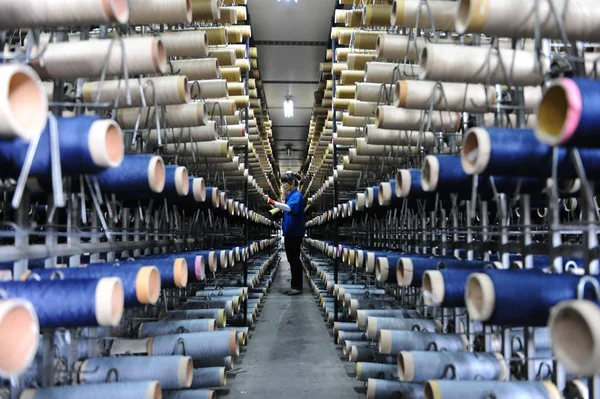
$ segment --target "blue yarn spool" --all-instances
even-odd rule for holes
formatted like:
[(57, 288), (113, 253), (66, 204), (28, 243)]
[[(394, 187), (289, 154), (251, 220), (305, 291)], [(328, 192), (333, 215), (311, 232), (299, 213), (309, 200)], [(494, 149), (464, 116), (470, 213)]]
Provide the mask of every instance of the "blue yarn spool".
[(210, 208), (215, 208), (216, 203), (212, 201), (216, 198), (218, 198), (218, 194), (219, 190), (218, 187), (206, 187), (206, 198), (204, 203), (205, 207)]
[[(123, 260), (114, 264), (125, 267), (134, 266), (136, 267), (150, 265), (154, 266), (160, 271), (161, 285), (162, 288), (168, 288), (183, 287), (187, 285), (187, 265), (184, 259), (177, 256), (168, 256), (163, 258), (159, 257), (147, 258), (141, 258), (130, 260)], [(105, 264), (99, 263), (91, 264), (87, 267), (103, 266)]]
[(579, 147), (589, 147), (598, 148), (597, 133), (597, 128), (600, 124), (600, 115), (598, 111), (598, 106), (600, 102), (600, 81), (583, 78), (564, 78), (554, 82), (545, 92), (539, 107), (536, 137), (542, 142), (552, 145)]
[(114, 398), (145, 399), (159, 397), (161, 390), (159, 381), (140, 381), (135, 382), (101, 383), (87, 386), (85, 385), (70, 385), (39, 389), (28, 389), (24, 391), (21, 397), (36, 399), (101, 399)]
[[(366, 195), (367, 199), (365, 207), (369, 209), (374, 209), (379, 208), (379, 203), (378, 199), (379, 191), (379, 186), (374, 186), (366, 189)], [(373, 199), (370, 202), (369, 199)]]
[(41, 328), (72, 327), (80, 327), (101, 325), (106, 326), (116, 326), (120, 320), (123, 312), (123, 289), (122, 282), (117, 278), (103, 278), (101, 279), (85, 279), (58, 281), (57, 280), (47, 281), (1, 282), (0, 289), (5, 291), (8, 298), (21, 298), (29, 300), (35, 308)]
[[(157, 268), (140, 265), (136, 267), (119, 267), (112, 264), (105, 264), (91, 267), (63, 268), (57, 268), (37, 269), (33, 274), (39, 276), (42, 280), (59, 279), (69, 280), (88, 279), (98, 279), (104, 277), (116, 277), (120, 278), (123, 284), (124, 294), (124, 302), (126, 306), (134, 306), (157, 303), (156, 302), (160, 293), (160, 276)], [(28, 272), (22, 277), (27, 278), (32, 272)]]
[(223, 309), (196, 309), (192, 310), (176, 310), (167, 312), (163, 320), (169, 321), (178, 320), (210, 319), (215, 319), (219, 327), (225, 327), (226, 318), (225, 317), (225, 313)]
[(135, 155), (126, 155), (119, 167), (106, 169), (97, 175), (98, 184), (103, 191), (109, 193), (113, 193), (122, 198), (130, 199), (134, 200), (139, 199), (143, 200), (157, 193), (161, 193), (165, 186), (165, 174), (164, 163), (161, 157), (150, 155), (137, 154)]
[(392, 206), (397, 205), (400, 199), (396, 196), (396, 180), (395, 179), (380, 183), (378, 193), (378, 197), (377, 199), (380, 206)]
[(159, 381), (162, 388), (169, 389), (178, 389), (191, 387), (193, 360), (187, 356), (121, 356), (119, 357), (99, 357), (87, 359), (75, 366), (77, 377), (77, 383), (84, 384), (98, 384), (106, 381), (112, 370), (117, 370), (119, 382), (148, 381), (152, 380)]
[(423, 189), (421, 184), (422, 174), (421, 169), (402, 169), (397, 172), (396, 179), (396, 195), (402, 198), (407, 197), (416, 198), (422, 197), (428, 195)]
[(435, 270), (439, 261), (453, 259), (451, 258), (445, 258), (423, 257), (416, 256), (413, 254), (401, 257), (398, 267), (398, 284), (404, 286), (420, 287), (421, 286), (423, 274), (428, 270)]
[[(536, 138), (533, 130), (529, 129), (481, 128), (472, 128), (466, 133), (461, 154), (461, 161), (462, 167), (466, 173), (505, 176), (548, 177), (552, 175), (552, 146), (539, 142)], [(588, 177), (595, 178), (600, 177), (600, 150), (583, 148), (579, 150), (582, 162)], [(566, 148), (558, 148), (558, 177), (567, 178), (578, 177), (574, 164)]]
[(461, 157), (450, 155), (430, 155), (425, 157), (424, 163), (422, 168), (421, 183), (422, 187), (425, 192), (458, 193), (469, 193), (472, 189), (472, 177), (466, 174), (461, 167)]
[(377, 281), (381, 282), (385, 282), (393, 284), (397, 283), (396, 272), (401, 253), (391, 253), (384, 257), (378, 257), (376, 261), (376, 277)]
[(163, 391), (163, 399), (215, 399), (215, 391), (211, 390), (181, 390), (177, 391)]
[[(145, 260), (151, 261), (155, 259), (166, 260), (170, 260), (174, 261), (178, 258), (184, 258), (187, 264), (188, 274), (188, 279), (190, 280), (199, 281), (199, 270), (201, 260), (197, 257), (202, 256), (200, 251), (187, 251), (185, 252), (176, 252), (165, 254), (148, 256), (148, 257), (139, 258), (135, 259), (141, 262)], [(208, 258), (203, 258), (204, 261)]]
[[(542, 273), (536, 270), (486, 270), (485, 273), (478, 273), (470, 276), (466, 284), (466, 302), (469, 313), (475, 320), (480, 320), (490, 324), (513, 326), (545, 326), (548, 320), (550, 309), (555, 305), (564, 300), (577, 298), (577, 290), (581, 277), (567, 274), (550, 274)], [(592, 284), (586, 284), (583, 291), (584, 299), (596, 299)]]
[(163, 191), (155, 197), (165, 198), (174, 201), (179, 201), (190, 193), (190, 185), (188, 173), (186, 167), (175, 165), (165, 165), (165, 183)]
[(446, 268), (451, 269), (458, 269), (456, 268), (465, 269), (480, 269), (486, 267), (493, 267), (493, 264), (491, 262), (476, 260), (470, 261), (461, 259), (453, 258), (443, 258), (437, 262), (437, 268), (441, 270)]
[(225, 386), (226, 382), (225, 367), (209, 367), (207, 368), (197, 368), (193, 370), (193, 378), (192, 383), (190, 388), (194, 389), (203, 388), (215, 388)]
[[(79, 116), (71, 118), (57, 118), (58, 136), (61, 170), (63, 175), (94, 174), (108, 167), (117, 167), (121, 162), (124, 151), (121, 132), (119, 127), (113, 120), (102, 120), (95, 116)], [(3, 166), (0, 171), (0, 175), (4, 177), (18, 177), (24, 164), (29, 143), (21, 139), (0, 140), (0, 160)], [(30, 171), (30, 176), (48, 177), (51, 172), (50, 120), (41, 135)], [(102, 141), (102, 147), (98, 147), (96, 141)]]
[(507, 382), (493, 381), (466, 381), (444, 380), (429, 380), (425, 386), (425, 392), (429, 397), (442, 398), (452, 398), (477, 399), (493, 397), (498, 398), (525, 399), (543, 399), (560, 398), (561, 395), (556, 387), (552, 383), (546, 382), (536, 382), (514, 381)]
[[(539, 178), (525, 178), (505, 176), (493, 176), (495, 189), (499, 193), (514, 194), (517, 192), (520, 194), (528, 194), (532, 195), (533, 199), (540, 198), (540, 203), (547, 205), (547, 199), (544, 191), (547, 187), (546, 180)], [(478, 184), (478, 193), (483, 196), (483, 199), (489, 199), (493, 197), (494, 192), (488, 175), (479, 179)], [(532, 201), (532, 208), (535, 204), (535, 201)]]
[(439, 270), (429, 270), (425, 272), (422, 282), (423, 294), (426, 305), (431, 306), (456, 307), (465, 307), (465, 284), (469, 276), (478, 270), (471, 268), (452, 268), (448, 269), (444, 268)]

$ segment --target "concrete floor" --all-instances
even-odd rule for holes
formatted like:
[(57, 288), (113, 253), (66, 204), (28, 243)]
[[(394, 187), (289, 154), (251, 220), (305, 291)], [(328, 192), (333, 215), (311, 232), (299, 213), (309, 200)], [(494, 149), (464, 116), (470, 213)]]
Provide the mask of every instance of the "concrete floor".
[(240, 369), (237, 374), (228, 380), (229, 393), (222, 392), (228, 399), (249, 398), (280, 399), (300, 399), (309, 398), (348, 399), (365, 397), (362, 383), (353, 378), (356, 364), (340, 360), (341, 351), (337, 349), (330, 331), (325, 323), (306, 280), (304, 282), (304, 291), (302, 295), (290, 297), (282, 294), (281, 290), (289, 286), (290, 270), (285, 254), (283, 251), (280, 268), (247, 347), (247, 352), (235, 363)]

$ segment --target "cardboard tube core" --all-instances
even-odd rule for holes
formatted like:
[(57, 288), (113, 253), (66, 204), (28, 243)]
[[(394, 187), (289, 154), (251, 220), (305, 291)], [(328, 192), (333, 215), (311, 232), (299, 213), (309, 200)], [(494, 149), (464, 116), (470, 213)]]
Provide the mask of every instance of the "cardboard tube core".
[(405, 351), (401, 351), (398, 355), (397, 359), (398, 373), (400, 381), (414, 381), (414, 362), (413, 357), (411, 352)]
[(486, 129), (479, 128), (475, 128), (468, 131), (465, 136), (461, 152), (461, 164), (466, 174), (479, 174), (485, 171), (490, 159), (491, 147), (491, 143), (489, 134)]
[(117, 326), (122, 318), (124, 307), (124, 291), (122, 283), (119, 278), (111, 277), (101, 278), (98, 282), (95, 293), (95, 306), (96, 320), (100, 326)]
[(544, 95), (539, 106), (537, 134), (548, 144), (556, 144), (560, 142), (564, 133), (565, 123), (568, 118), (569, 104), (569, 94), (563, 85), (556, 85), (549, 88)]
[(38, 346), (39, 324), (37, 316), (33, 308), (30, 303), (20, 300), (0, 300), (0, 351), (3, 355), (0, 358), (0, 376), (6, 378), (24, 371), (29, 365), (35, 356)]
[(153, 192), (157, 193), (161, 193), (164, 188), (166, 180), (165, 167), (163, 159), (159, 156), (155, 156), (151, 158), (148, 167), (148, 182), (149, 186)]
[(475, 273), (470, 275), (466, 284), (465, 300), (469, 314), (474, 320), (481, 321), (486, 321), (492, 316), (495, 306), (495, 292), (493, 283), (488, 275), (481, 273)]

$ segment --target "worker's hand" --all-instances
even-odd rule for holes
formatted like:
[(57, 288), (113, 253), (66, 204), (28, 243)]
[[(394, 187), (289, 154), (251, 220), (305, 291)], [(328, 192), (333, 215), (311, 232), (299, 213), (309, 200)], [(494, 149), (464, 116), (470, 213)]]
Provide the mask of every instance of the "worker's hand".
[(269, 197), (267, 201), (268, 204), (270, 205), (274, 205), (275, 203), (275, 201)]

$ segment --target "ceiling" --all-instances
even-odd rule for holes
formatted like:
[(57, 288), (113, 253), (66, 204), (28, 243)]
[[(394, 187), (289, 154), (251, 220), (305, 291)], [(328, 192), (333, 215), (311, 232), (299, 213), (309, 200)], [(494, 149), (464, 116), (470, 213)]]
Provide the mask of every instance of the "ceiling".
[[(298, 0), (298, 4), (291, 0), (256, 0), (248, 2), (249, 13), (253, 30), (253, 40), (258, 52), (258, 62), (271, 121), (275, 145), (274, 151), (282, 173), (289, 169), (295, 172), (299, 171), (304, 160), (307, 138), (315, 93), (319, 77), (319, 65), (324, 59), (329, 40), (329, 31), (337, 0)], [(284, 118), (283, 103), (289, 94), (294, 104), (294, 117)], [(286, 154), (286, 147), (291, 147), (292, 155)]]

